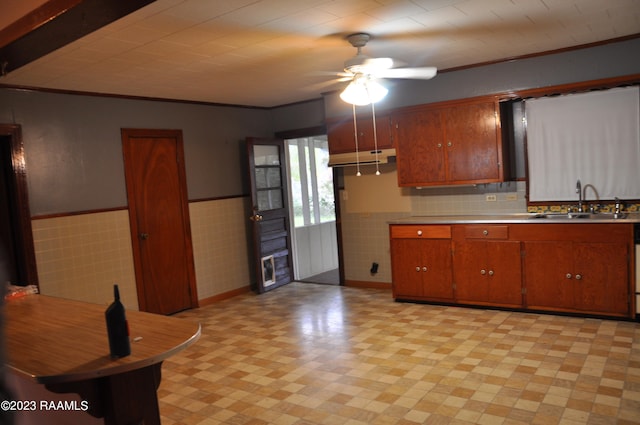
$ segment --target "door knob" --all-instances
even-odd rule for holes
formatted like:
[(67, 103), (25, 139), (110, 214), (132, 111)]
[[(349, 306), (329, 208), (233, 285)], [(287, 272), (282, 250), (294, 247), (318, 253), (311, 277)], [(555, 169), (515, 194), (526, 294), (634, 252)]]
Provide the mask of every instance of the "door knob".
[(149, 238), (149, 234), (147, 233), (140, 233), (139, 235), (140, 239), (145, 240)]
[(249, 219), (255, 222), (258, 222), (263, 220), (263, 216), (257, 213), (249, 217)]

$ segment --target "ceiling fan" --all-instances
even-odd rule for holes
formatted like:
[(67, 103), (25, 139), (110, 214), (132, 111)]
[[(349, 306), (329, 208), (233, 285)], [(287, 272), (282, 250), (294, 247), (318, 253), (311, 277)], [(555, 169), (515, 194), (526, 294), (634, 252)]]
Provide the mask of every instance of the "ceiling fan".
[(375, 80), (380, 79), (431, 79), (437, 74), (437, 67), (401, 67), (402, 64), (389, 57), (371, 58), (362, 53), (362, 49), (372, 37), (366, 33), (354, 33), (346, 37), (348, 42), (357, 49), (357, 55), (345, 62), (344, 72), (339, 74), (343, 81), (351, 81), (340, 96), (345, 102), (357, 105), (365, 105), (379, 101), (387, 94), (388, 90)]

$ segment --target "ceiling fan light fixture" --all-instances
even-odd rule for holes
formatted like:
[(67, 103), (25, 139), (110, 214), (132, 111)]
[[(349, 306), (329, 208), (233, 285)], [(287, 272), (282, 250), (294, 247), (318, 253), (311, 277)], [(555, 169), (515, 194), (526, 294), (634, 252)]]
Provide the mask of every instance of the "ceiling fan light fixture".
[(347, 103), (355, 105), (362, 106), (377, 102), (383, 99), (387, 94), (389, 90), (376, 81), (367, 77), (355, 77), (340, 95), (340, 98)]

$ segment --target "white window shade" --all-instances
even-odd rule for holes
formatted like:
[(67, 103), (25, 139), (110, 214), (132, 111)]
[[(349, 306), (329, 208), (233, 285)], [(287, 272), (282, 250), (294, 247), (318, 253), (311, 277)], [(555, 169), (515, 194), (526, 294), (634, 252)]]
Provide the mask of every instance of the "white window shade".
[[(529, 184), (529, 200), (533, 202), (548, 201), (577, 201), (576, 182), (580, 180), (583, 188), (589, 184), (595, 189), (601, 200), (623, 199), (640, 199), (640, 92), (638, 86), (547, 98), (526, 100), (527, 144)], [(587, 200), (595, 199), (594, 191), (586, 190)]]

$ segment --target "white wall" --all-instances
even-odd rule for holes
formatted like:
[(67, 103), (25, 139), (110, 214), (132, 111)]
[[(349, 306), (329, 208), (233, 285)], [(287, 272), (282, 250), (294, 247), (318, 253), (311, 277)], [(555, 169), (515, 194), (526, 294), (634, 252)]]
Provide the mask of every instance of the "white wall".
[(331, 270), (338, 268), (338, 260), (336, 226), (335, 221), (295, 228), (292, 237), (292, 242), (295, 248), (297, 254), (294, 266), (295, 274), (295, 279), (303, 279)]

